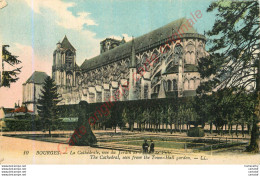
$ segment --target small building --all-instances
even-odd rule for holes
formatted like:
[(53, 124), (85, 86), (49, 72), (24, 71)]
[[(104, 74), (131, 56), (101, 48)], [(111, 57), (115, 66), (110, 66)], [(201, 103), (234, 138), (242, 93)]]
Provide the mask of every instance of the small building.
[(41, 92), (41, 90), (44, 84), (45, 80), (48, 76), (45, 72), (35, 71), (30, 77), (23, 85), (23, 105), (27, 107), (29, 111), (33, 111), (35, 114), (39, 114), (37, 112), (37, 105)]
[(0, 107), (0, 119), (2, 119), (9, 115), (10, 114), (12, 114), (12, 111), (16, 109), (14, 108), (8, 108)]

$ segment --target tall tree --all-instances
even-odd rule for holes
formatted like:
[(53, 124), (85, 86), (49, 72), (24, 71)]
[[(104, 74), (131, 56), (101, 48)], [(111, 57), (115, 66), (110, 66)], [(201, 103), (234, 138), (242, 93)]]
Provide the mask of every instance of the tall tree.
[[(243, 90), (248, 89), (250, 86), (253, 91), (260, 96), (260, 63), (259, 56), (260, 46), (259, 13), (259, 1), (234, 1), (220, 0), (211, 4), (207, 10), (207, 12), (216, 12), (216, 18), (215, 23), (211, 31), (207, 32), (209, 40), (209, 47), (210, 57), (202, 59), (199, 64), (199, 68), (202, 78), (212, 76), (215, 78), (203, 83), (199, 90), (206, 91), (210, 91), (215, 88), (220, 89), (227, 87)], [(257, 124), (259, 121), (259, 115), (254, 119), (251, 137), (250, 145), (247, 149), (252, 152), (259, 152), (259, 134)]]
[(172, 135), (173, 128), (172, 130), (172, 124), (173, 124), (175, 119), (177, 115), (176, 109), (174, 109), (172, 105), (169, 105), (167, 109), (167, 111), (168, 121), (170, 125), (170, 129), (172, 131), (170, 131)]
[(40, 96), (39, 101), (38, 100), (39, 105), (37, 106), (39, 115), (42, 119), (44, 126), (44, 128), (49, 130), (49, 134), (51, 137), (51, 131), (55, 123), (58, 118), (58, 113), (57, 104), (61, 101), (60, 96), (57, 91), (57, 88), (53, 80), (48, 76), (45, 80)]
[[(18, 58), (18, 57), (11, 54), (6, 48), (10, 46), (8, 45), (3, 45), (2, 48), (2, 73), (0, 73), (1, 77), (0, 78), (0, 87), (10, 87), (10, 84), (15, 82), (19, 79), (18, 75), (21, 71), (21, 68), (23, 67), (16, 67), (22, 62), (16, 58)], [(7, 66), (12, 68), (11, 70), (7, 70), (5, 66), (5, 64), (7, 64), (10, 66)]]

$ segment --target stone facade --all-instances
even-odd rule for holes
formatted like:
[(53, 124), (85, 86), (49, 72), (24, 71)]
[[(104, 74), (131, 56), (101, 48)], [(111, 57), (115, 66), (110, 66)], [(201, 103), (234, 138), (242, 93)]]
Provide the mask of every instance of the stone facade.
[[(82, 100), (85, 100), (90, 103), (103, 102), (109, 99), (120, 101), (157, 98), (192, 96), (196, 94), (196, 89), (200, 84), (201, 80), (200, 75), (197, 70), (198, 60), (206, 56), (205, 45), (206, 40), (204, 36), (197, 33), (194, 28), (185, 26), (187, 19), (182, 18), (142, 36), (136, 38), (128, 42), (107, 38), (100, 43), (100, 55), (85, 61), (79, 68), (76, 63), (76, 51), (65, 36), (62, 43), (58, 43), (53, 56), (53, 77), (63, 98), (62, 104), (75, 104)], [(180, 33), (180, 29), (186, 29), (184, 33)], [(172, 37), (176, 32), (177, 36)], [(171, 37), (175, 40), (169, 40)]]
[(37, 115), (37, 108), (39, 97), (40, 99), (41, 90), (44, 84), (44, 80), (46, 79), (48, 75), (45, 72), (35, 71), (28, 79), (23, 85), (23, 106), (24, 104), (27, 108), (27, 109), (32, 111), (36, 113)]

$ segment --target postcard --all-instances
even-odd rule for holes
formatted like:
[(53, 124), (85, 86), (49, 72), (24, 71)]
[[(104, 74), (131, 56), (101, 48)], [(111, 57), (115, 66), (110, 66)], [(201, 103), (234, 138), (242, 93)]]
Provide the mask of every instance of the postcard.
[(218, 1), (170, 0), (147, 1), (143, 0), (79, 0), (0, 0), (0, 29), (1, 61), (0, 80), (0, 124), (1, 128), (0, 147), (0, 163), (4, 165), (16, 164), (20, 165), (35, 164), (239, 164), (253, 166), (260, 163), (259, 147), (260, 85), (260, 54), (259, 1), (234, 1), (222, 0)]

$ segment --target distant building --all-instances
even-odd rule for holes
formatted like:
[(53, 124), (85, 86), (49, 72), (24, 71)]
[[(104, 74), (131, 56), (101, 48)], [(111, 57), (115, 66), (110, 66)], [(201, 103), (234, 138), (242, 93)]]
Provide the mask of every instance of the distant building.
[(15, 108), (8, 108), (0, 107), (0, 120), (6, 117), (7, 115), (8, 117), (12, 115), (9, 115), (13, 113), (11, 112), (15, 110)]
[(35, 71), (30, 77), (23, 85), (23, 105), (26, 106), (29, 111), (32, 111), (37, 114), (37, 105), (40, 94), (45, 80), (48, 76), (45, 72)]

